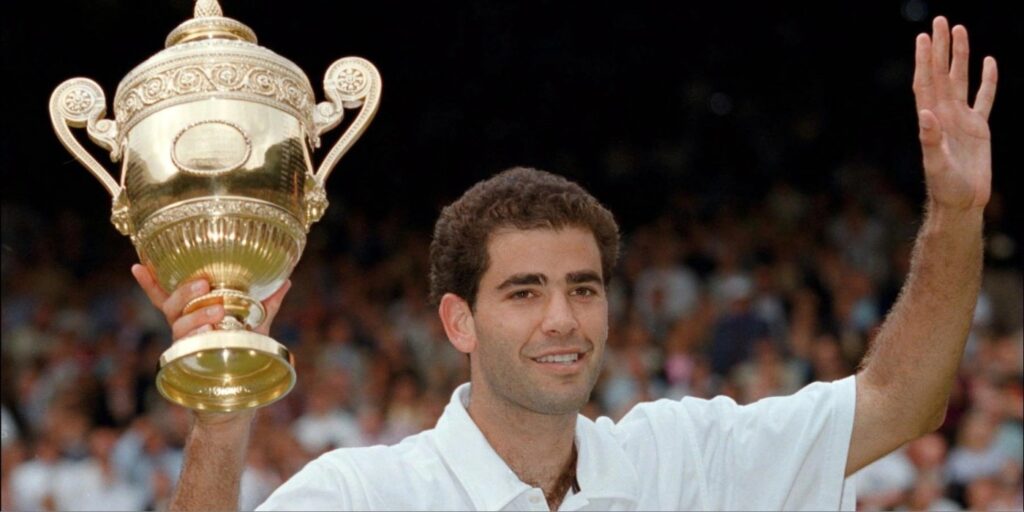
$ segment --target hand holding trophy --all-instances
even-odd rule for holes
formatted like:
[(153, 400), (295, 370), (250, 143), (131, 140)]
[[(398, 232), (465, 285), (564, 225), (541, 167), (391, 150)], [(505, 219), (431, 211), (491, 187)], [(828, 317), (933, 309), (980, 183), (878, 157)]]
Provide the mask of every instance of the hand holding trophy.
[[(189, 336), (174, 344), (161, 356), (157, 387), (167, 399), (196, 410), (226, 412), (267, 405), (287, 394), (296, 382), (291, 353), (271, 337), (251, 331), (267, 316), (261, 301), (271, 296), (288, 278), (301, 256), (309, 227), (321, 217), (327, 205), (324, 185), (334, 166), (366, 128), (376, 112), (381, 92), (380, 74), (369, 61), (349, 56), (330, 65), (323, 83), (327, 100), (316, 105), (307, 76), (294, 63), (256, 44), (256, 36), (248, 26), (224, 16), (216, 0), (198, 0), (194, 18), (177, 26), (166, 39), (166, 48), (132, 70), (119, 84), (113, 103), (115, 120), (105, 119), (106, 101), (101, 88), (92, 80), (74, 77), (58, 86), (50, 99), (50, 118), (61, 142), (100, 181), (113, 198), (112, 221), (120, 232), (130, 237), (141, 259), (165, 291), (187, 282), (205, 278), (211, 290), (186, 304), (186, 313), (222, 302), (226, 315), (215, 330)], [(92, 140), (109, 151), (112, 161), (123, 161), (120, 184), (80, 144), (68, 127), (84, 127)], [(360, 110), (314, 173), (310, 151), (320, 146), (320, 135), (341, 124), (346, 108)]]

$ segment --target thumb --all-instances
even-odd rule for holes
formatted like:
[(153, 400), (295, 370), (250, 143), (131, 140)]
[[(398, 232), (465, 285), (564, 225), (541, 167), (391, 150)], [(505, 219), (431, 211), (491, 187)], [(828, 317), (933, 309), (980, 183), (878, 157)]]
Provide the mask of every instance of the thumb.
[(919, 126), (919, 136), (923, 146), (937, 146), (941, 141), (941, 124), (938, 118), (931, 110), (923, 109), (918, 112)]
[(292, 286), (291, 280), (286, 280), (284, 284), (272, 295), (263, 301), (263, 305), (266, 310), (266, 317), (259, 327), (255, 331), (268, 336), (270, 326), (277, 314), (281, 306), (285, 296)]
[(145, 266), (137, 263), (132, 265), (131, 269), (131, 273), (152, 303), (156, 308), (162, 308), (163, 304), (169, 299), (169, 294), (162, 289), (153, 273)]

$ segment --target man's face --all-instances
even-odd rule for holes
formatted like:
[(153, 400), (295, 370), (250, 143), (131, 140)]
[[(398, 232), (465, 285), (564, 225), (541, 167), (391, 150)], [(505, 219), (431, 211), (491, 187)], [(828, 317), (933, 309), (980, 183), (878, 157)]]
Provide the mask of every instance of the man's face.
[(608, 333), (608, 310), (599, 249), (592, 233), (580, 228), (559, 229), (501, 230), (493, 234), (488, 243), (489, 267), (481, 278), (473, 319), (478, 343), (473, 355), (474, 386), (485, 385), (489, 397), (542, 414), (575, 414), (587, 402), (599, 374)]

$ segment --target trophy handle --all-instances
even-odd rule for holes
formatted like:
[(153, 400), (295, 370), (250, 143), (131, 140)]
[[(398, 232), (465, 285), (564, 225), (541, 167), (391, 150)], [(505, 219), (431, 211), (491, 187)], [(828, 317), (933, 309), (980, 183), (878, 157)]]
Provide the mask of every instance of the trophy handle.
[(345, 107), (351, 109), (362, 107), (354, 120), (321, 163), (314, 176), (317, 187), (322, 188), (337, 162), (362, 134), (376, 113), (381, 93), (382, 82), (378, 71), (375, 66), (368, 61), (358, 57), (347, 57), (336, 61), (329, 67), (325, 75), (324, 88), (328, 101), (319, 103), (314, 110), (314, 123), (316, 130), (316, 144), (319, 145), (319, 135), (337, 126), (342, 120)]
[(112, 196), (116, 198), (120, 192), (120, 186), (94, 157), (86, 151), (73, 135), (69, 127), (86, 127), (90, 138), (100, 146), (111, 151), (111, 159), (116, 162), (120, 157), (120, 147), (117, 143), (117, 127), (115, 122), (108, 119), (101, 119), (105, 112), (105, 98), (101, 88), (96, 82), (85, 78), (73, 78), (64, 82), (56, 88), (51, 96), (49, 104), (50, 117), (55, 130), (62, 144), (96, 177)]
[(105, 97), (101, 88), (96, 82), (85, 78), (73, 78), (62, 83), (54, 91), (50, 98), (49, 107), (51, 121), (59, 139), (66, 149), (96, 177), (113, 198), (112, 222), (122, 234), (131, 235), (128, 217), (127, 201), (122, 188), (93, 156), (89, 154), (74, 136), (69, 127), (80, 128), (84, 126), (91, 140), (109, 151), (112, 161), (117, 162), (121, 156), (121, 147), (118, 141), (118, 128), (115, 120), (103, 119), (106, 107)]

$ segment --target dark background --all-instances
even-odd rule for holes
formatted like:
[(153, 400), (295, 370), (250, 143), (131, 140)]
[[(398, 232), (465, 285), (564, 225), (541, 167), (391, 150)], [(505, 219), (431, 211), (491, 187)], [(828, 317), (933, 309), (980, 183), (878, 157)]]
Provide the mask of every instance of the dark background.
[[(391, 215), (428, 230), (441, 206), (476, 181), (514, 164), (540, 167), (577, 179), (609, 205), (627, 228), (651, 219), (682, 194), (743, 205), (776, 180), (789, 181), (802, 191), (843, 194), (840, 169), (865, 165), (879, 170), (901, 190), (920, 197), (923, 193), (911, 83), (914, 39), (938, 13), (968, 27), (972, 50), (972, 93), (976, 89), (982, 54), (997, 56), (1001, 79), (992, 119), (995, 189), (1003, 192), (1014, 224), (1019, 225), (1020, 117), (1022, 22), (1011, 2), (940, 2), (930, 1), (777, 3), (773, 2), (488, 2), (249, 2), (223, 1), (224, 13), (253, 27), (261, 44), (294, 61), (307, 72), (320, 101), (324, 70), (338, 57), (357, 54), (375, 62), (384, 77), (383, 97), (378, 117), (333, 174), (327, 188), (335, 216), (356, 210), (372, 217)], [(67, 78), (84, 75), (100, 83), (111, 103), (118, 81), (137, 64), (161, 49), (167, 33), (191, 15), (192, 2), (107, 0), (94, 2), (22, 2), (7, 4), (1, 28), (5, 117), (0, 138), (4, 204), (25, 207), (48, 219), (70, 214), (88, 223), (98, 238), (117, 234), (108, 223), (110, 202), (102, 188), (60, 145), (48, 121), (47, 100), (54, 87)], [(337, 138), (337, 129), (325, 136), (325, 149)], [(76, 131), (88, 149), (96, 149), (81, 130)], [(99, 160), (114, 169), (107, 156), (96, 150)]]

